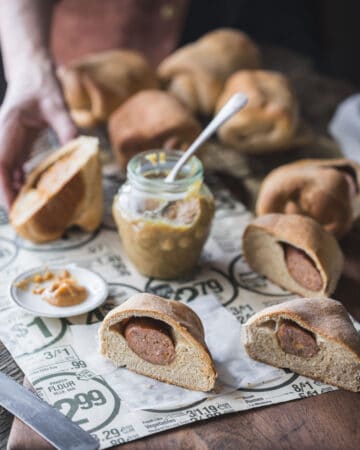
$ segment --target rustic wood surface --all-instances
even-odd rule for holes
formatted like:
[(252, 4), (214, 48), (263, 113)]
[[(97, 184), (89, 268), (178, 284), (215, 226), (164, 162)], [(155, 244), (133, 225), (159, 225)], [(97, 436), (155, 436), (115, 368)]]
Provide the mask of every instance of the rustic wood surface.
[[(156, 435), (118, 447), (125, 450), (140, 449), (158, 450), (165, 449), (229, 450), (248, 449), (358, 449), (360, 445), (360, 395), (341, 391), (335, 391), (316, 397), (238, 413), (198, 423)], [(326, 135), (327, 125), (337, 106), (343, 99), (355, 92), (353, 87), (348, 83), (332, 80), (318, 74), (314, 71), (309, 61), (288, 51), (276, 49), (267, 49), (264, 54), (266, 67), (282, 71), (289, 76), (299, 97), (305, 123), (310, 125), (312, 137), (306, 146), (275, 157), (263, 157), (245, 158), (233, 152), (226, 152), (217, 157), (216, 148), (209, 152), (209, 167), (217, 170), (224, 182), (240, 200), (250, 207), (254, 205), (254, 197), (259, 181), (272, 167), (293, 159), (312, 156), (323, 157), (335, 156), (339, 153), (336, 146)], [(334, 297), (342, 301), (354, 317), (360, 322), (360, 232), (353, 231), (341, 243), (346, 256), (345, 270)], [(16, 420), (11, 439), (11, 449), (25, 449), (40, 450), (49, 446), (23, 424)], [(24, 376), (0, 342), (0, 370), (20, 381)], [(0, 408), (0, 450), (5, 449), (12, 419), (9, 413)]]

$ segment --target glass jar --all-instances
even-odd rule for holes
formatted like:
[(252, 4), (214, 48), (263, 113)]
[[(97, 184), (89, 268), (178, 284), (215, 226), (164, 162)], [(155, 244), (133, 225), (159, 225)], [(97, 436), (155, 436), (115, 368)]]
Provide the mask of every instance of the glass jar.
[(203, 182), (203, 167), (198, 158), (192, 157), (183, 167), (176, 180), (170, 184), (164, 181), (165, 177), (174, 166), (184, 152), (155, 150), (141, 153), (130, 160), (127, 169), (127, 181), (120, 189), (113, 202), (113, 214), (126, 252), (130, 259), (141, 273), (148, 276), (164, 279), (174, 279), (192, 270), (197, 263), (204, 245), (209, 233), (214, 212), (214, 200), (212, 194)]

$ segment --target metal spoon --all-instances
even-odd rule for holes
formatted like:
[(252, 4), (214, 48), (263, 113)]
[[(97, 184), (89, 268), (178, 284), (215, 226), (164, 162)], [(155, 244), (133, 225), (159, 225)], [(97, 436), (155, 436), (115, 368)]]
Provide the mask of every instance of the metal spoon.
[[(170, 183), (174, 182), (178, 174), (183, 166), (199, 148), (217, 129), (247, 104), (248, 99), (246, 95), (240, 92), (233, 95), (221, 109), (188, 149), (177, 162), (170, 172), (164, 180), (166, 183)], [(163, 213), (173, 202), (169, 202), (165, 201), (165, 203), (155, 210), (145, 211), (145, 216), (152, 219), (162, 215)]]
[(245, 106), (248, 100), (246, 95), (240, 92), (233, 95), (212, 120), (178, 161), (176, 164), (164, 180), (165, 182), (169, 183), (174, 182), (179, 172), (183, 166), (205, 141), (207, 141), (214, 132), (237, 112)]

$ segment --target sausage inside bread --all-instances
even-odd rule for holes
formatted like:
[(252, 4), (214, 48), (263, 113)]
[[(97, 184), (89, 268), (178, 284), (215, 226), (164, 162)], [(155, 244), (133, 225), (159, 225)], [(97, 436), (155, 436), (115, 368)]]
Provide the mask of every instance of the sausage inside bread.
[(360, 336), (354, 327), (344, 307), (340, 302), (326, 298), (300, 298), (266, 308), (249, 319), (242, 329), (242, 340), (248, 354), (254, 359), (281, 368), (286, 368), (305, 376), (348, 390), (356, 392), (360, 392)]
[(99, 331), (100, 343), (100, 352), (117, 366), (124, 367), (135, 372), (167, 383), (198, 391), (210, 391), (214, 387), (216, 375), (213, 361), (204, 341), (204, 331), (201, 321), (194, 311), (184, 304), (173, 300), (169, 300), (153, 295), (144, 293), (132, 296), (125, 302), (108, 313), (103, 322)]
[(87, 231), (93, 231), (100, 225), (103, 208), (103, 196), (98, 138), (82, 136), (72, 141), (53, 153), (31, 172), (13, 205), (10, 214), (10, 222), (20, 236), (37, 243), (47, 242), (60, 238), (68, 227), (75, 225)]
[(258, 273), (265, 276), (278, 285), (290, 291), (305, 297), (323, 297), (331, 294), (335, 289), (343, 268), (343, 256), (340, 248), (335, 238), (311, 218), (294, 214), (269, 214), (259, 217), (247, 226), (243, 235), (243, 248), (244, 256), (249, 265)]

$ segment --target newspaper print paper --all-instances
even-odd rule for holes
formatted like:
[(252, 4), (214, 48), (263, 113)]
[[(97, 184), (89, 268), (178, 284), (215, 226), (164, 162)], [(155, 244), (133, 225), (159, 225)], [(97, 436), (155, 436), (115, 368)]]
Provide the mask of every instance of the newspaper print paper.
[[(241, 251), (241, 238), (243, 230), (251, 218), (251, 214), (225, 190), (212, 181), (211, 186), (217, 201), (217, 210), (211, 235), (205, 247), (199, 266), (190, 278), (169, 282), (141, 276), (127, 259), (110, 215), (112, 198), (121, 182), (107, 169), (103, 180), (106, 193), (106, 212), (103, 225), (99, 231), (89, 234), (74, 230), (68, 231), (61, 240), (39, 246), (23, 240), (10, 227), (5, 213), (0, 211), (0, 325), (0, 337), (32, 384), (40, 397), (55, 407), (98, 439), (102, 449), (137, 439), (155, 433), (220, 415), (321, 394), (336, 389), (283, 370), (281, 378), (264, 384), (240, 389), (228, 394), (203, 398), (189, 404), (165, 409), (159, 408), (133, 411), (129, 410), (120, 395), (94, 370), (89, 369), (76, 353), (69, 326), (73, 324), (91, 324), (100, 321), (109, 310), (132, 294), (145, 291), (191, 304), (197, 297), (213, 293), (240, 323), (244, 323), (251, 315), (267, 306), (289, 299), (291, 295), (251, 271), (244, 260)], [(106, 279), (110, 287), (110, 297), (103, 306), (85, 315), (68, 319), (49, 319), (31, 316), (10, 302), (7, 289), (10, 281), (18, 274), (30, 268), (55, 261), (59, 263), (74, 262), (98, 272)]]
[(131, 410), (162, 408), (166, 409), (183, 406), (206, 397), (233, 392), (238, 388), (252, 386), (282, 377), (283, 373), (280, 369), (255, 361), (249, 357), (243, 346), (239, 344), (241, 340), (241, 325), (237, 320), (219, 301), (214, 295), (207, 295), (198, 297), (190, 303), (191, 307), (201, 319), (205, 332), (207, 346), (213, 358), (218, 376), (216, 380), (214, 391), (210, 393), (194, 391), (171, 385), (134, 373), (124, 368), (117, 368), (108, 360), (97, 352), (89, 351), (89, 348), (99, 348), (98, 332), (101, 322), (88, 325), (72, 325), (71, 330), (75, 351), (82, 360), (86, 362), (88, 368), (93, 369), (107, 381), (124, 401)]

